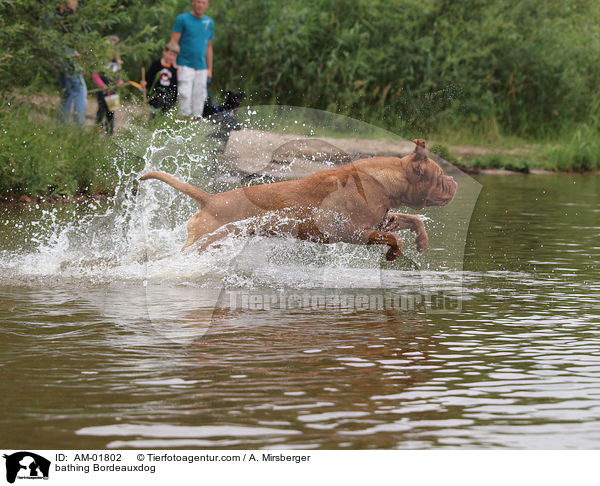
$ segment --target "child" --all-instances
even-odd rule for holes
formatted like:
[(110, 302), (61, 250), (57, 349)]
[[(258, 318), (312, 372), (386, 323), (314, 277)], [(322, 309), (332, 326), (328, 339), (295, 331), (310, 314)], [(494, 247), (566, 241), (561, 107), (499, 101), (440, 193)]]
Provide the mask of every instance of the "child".
[(146, 79), (141, 82), (143, 89), (147, 87), (150, 100), (149, 102), (151, 109), (152, 117), (160, 114), (164, 114), (168, 111), (175, 105), (177, 98), (177, 74), (176, 61), (179, 50), (178, 44), (169, 41), (166, 45), (162, 53), (162, 58), (153, 62), (146, 75)]
[[(112, 94), (110, 90), (104, 89), (114, 82), (115, 73), (120, 71), (122, 63), (116, 46), (119, 40), (118, 36), (110, 36), (109, 40), (114, 46), (114, 59), (108, 64), (107, 69), (108, 73), (92, 73), (92, 78), (97, 87), (102, 89), (97, 94), (98, 108), (96, 118), (96, 122), (99, 126), (104, 128), (107, 133), (112, 135), (114, 131), (114, 111), (110, 110), (105, 99)], [(119, 79), (117, 84), (122, 87), (123, 81)], [(106, 117), (106, 123), (103, 122)]]

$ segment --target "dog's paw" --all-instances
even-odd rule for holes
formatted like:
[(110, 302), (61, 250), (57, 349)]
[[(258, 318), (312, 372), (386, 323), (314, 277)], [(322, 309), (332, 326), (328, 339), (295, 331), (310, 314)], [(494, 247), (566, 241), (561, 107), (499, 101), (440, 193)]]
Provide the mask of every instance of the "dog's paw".
[(415, 242), (419, 254), (423, 254), (427, 249), (429, 245), (429, 241), (427, 233), (424, 230), (420, 232), (417, 235)]
[(401, 242), (398, 242), (398, 245), (390, 246), (387, 252), (386, 253), (385, 257), (387, 261), (394, 261), (397, 257), (401, 255), (402, 251), (402, 246)]

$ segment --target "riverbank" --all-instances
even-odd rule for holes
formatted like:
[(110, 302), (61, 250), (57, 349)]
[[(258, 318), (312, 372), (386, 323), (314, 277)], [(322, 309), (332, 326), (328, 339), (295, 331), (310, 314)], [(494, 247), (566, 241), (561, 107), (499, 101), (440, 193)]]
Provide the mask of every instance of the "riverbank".
[[(132, 123), (145, 127), (148, 119), (146, 107), (134, 102), (128, 102), (116, 112), (115, 123), (116, 138), (107, 135), (95, 126), (96, 98), (90, 94), (86, 114), (86, 126), (81, 130), (56, 126), (55, 117), (58, 97), (45, 94), (25, 94), (3, 96), (0, 111), (0, 119), (3, 129), (0, 133), (0, 199), (6, 203), (28, 203), (76, 201), (90, 197), (105, 197), (113, 193), (116, 182), (116, 164), (120, 167), (141, 168), (142, 157), (122, 150), (122, 139), (128, 137), (128, 129)], [(482, 136), (476, 136), (477, 145), (461, 144), (469, 135), (446, 133), (427, 135), (428, 149), (453, 165), (468, 173), (530, 173), (587, 172), (600, 170), (600, 149), (594, 127), (580, 127), (570, 135), (557, 140), (532, 142), (496, 135), (485, 140)], [(382, 140), (336, 139), (332, 142), (353, 156), (400, 155), (405, 151)], [(310, 164), (287, 175), (298, 177), (309, 171), (319, 169), (318, 165)], [(256, 159), (256, 154), (248, 153), (246, 159)], [(282, 145), (288, 140), (282, 137), (277, 146)]]

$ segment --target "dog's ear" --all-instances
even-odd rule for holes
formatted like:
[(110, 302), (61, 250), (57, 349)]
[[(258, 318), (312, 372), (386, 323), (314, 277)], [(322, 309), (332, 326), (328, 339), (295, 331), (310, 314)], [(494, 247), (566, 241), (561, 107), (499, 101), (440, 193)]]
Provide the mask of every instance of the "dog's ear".
[(427, 160), (427, 156), (425, 148), (425, 140), (421, 139), (416, 139), (412, 141), (416, 144), (414, 152), (412, 154), (412, 164), (413, 170), (417, 176), (422, 176), (424, 172), (424, 166)]

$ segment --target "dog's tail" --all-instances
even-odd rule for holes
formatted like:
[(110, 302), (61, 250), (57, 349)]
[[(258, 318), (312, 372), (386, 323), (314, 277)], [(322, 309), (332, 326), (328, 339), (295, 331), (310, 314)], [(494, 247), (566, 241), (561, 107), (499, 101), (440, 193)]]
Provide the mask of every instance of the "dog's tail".
[(140, 180), (156, 179), (164, 182), (197, 201), (202, 206), (206, 204), (212, 195), (209, 193), (189, 184), (183, 182), (171, 175), (161, 171), (151, 171), (140, 177)]

